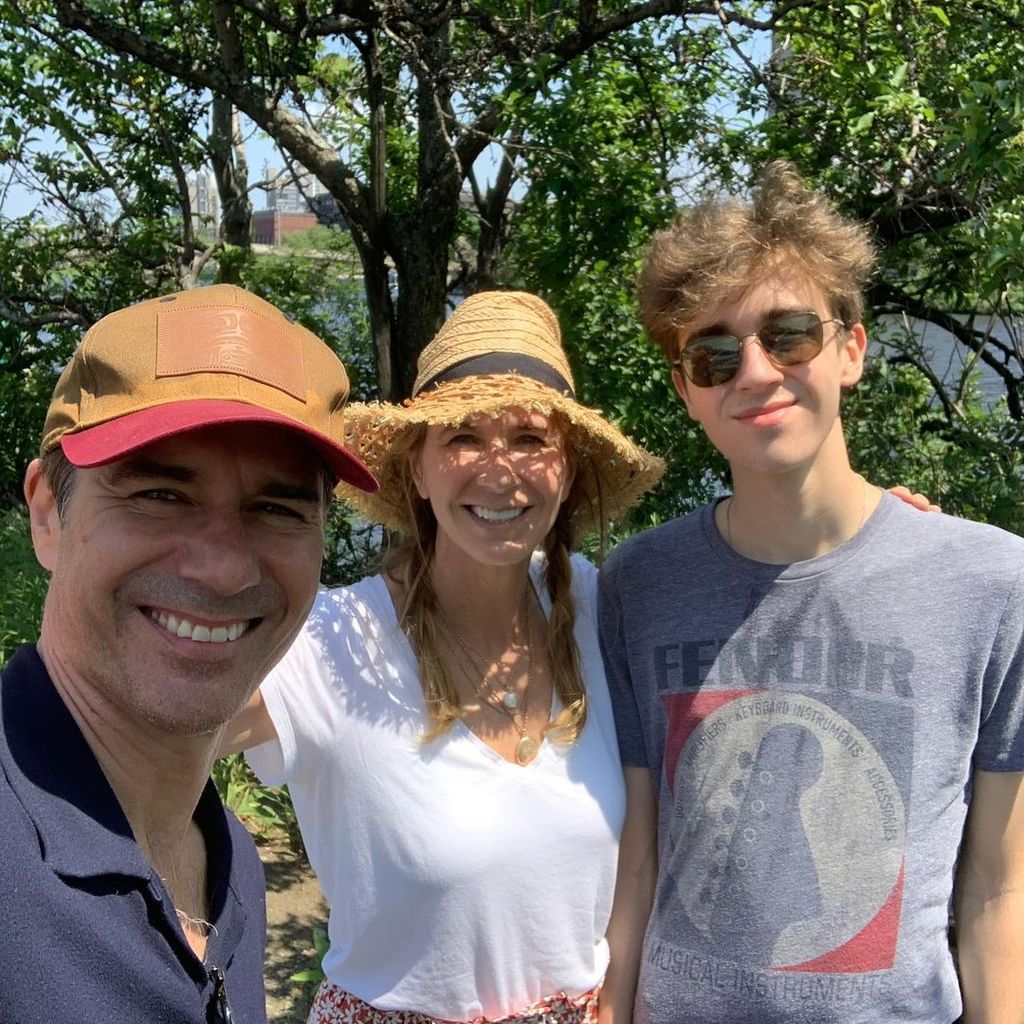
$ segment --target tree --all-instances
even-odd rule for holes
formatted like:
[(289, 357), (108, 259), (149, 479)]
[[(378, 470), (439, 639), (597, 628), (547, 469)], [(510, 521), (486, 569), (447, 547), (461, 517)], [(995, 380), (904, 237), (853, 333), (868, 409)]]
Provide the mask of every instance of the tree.
[[(1024, 267), (1024, 83), (1019, 70), (1024, 59), (1024, 6), (1017, 0), (936, 3), (923, 0), (860, 0), (842, 6), (795, 8), (780, 26), (777, 55), (760, 84), (771, 111), (761, 124), (750, 160), (786, 152), (849, 213), (871, 225), (880, 248), (880, 269), (868, 294), (876, 335), (896, 316), (933, 324), (951, 333), (964, 352), (963, 372), (943, 380), (926, 353), (919, 329), (886, 332), (889, 363), (870, 375), (852, 405), (855, 453), (885, 481), (919, 484), (952, 511), (1024, 531), (1024, 352), (1019, 315)], [(1004, 402), (986, 410), (977, 393), (977, 371), (982, 365), (1003, 384)]]
[[(968, 378), (944, 384), (915, 347), (902, 341), (894, 358), (913, 365), (929, 384), (939, 414), (918, 415), (914, 432), (892, 437), (885, 469), (903, 465), (893, 454), (936, 437), (966, 451), (995, 451), (1021, 439), (1021, 348), (989, 337), (983, 318), (953, 313), (1013, 313), (1021, 292), (1021, 33), (1002, 30), (1022, 22), (1021, 1), (781, 0), (773, 4), (650, 2), (433, 4), (385, 3), (273, 5), (261, 0), (162, 2), (27, 0), (16, 4), (24, 26), (61, 49), (65, 78), (94, 61), (111, 80), (135, 68), (179, 103), (247, 113), (278, 143), (287, 159), (307, 165), (329, 187), (346, 216), (361, 263), (377, 378), (385, 398), (406, 392), (420, 346), (435, 328), (453, 292), (495, 285), (528, 286), (545, 294), (560, 313), (583, 397), (616, 416), (648, 446), (672, 455), (666, 490), (643, 511), (648, 519), (672, 513), (721, 487), (721, 466), (686, 419), (668, 414), (672, 394), (665, 368), (641, 339), (631, 294), (637, 263), (650, 232), (705, 190), (743, 190), (768, 158), (787, 154), (849, 212), (872, 223), (882, 247), (883, 267), (870, 298), (875, 314), (905, 312), (945, 324), (1006, 386), (1006, 408), (981, 417)], [(228, 269), (246, 280), (246, 254), (234, 247), (216, 256), (220, 274)], [(175, 192), (167, 159), (149, 156), (167, 196)], [(861, 405), (862, 414), (899, 422), (883, 408)], [(1010, 460), (998, 469), (1009, 482), (1020, 477)], [(496, 153), (489, 172), (481, 171), (484, 152)]]
[[(635, 87), (627, 70), (613, 69), (615, 106), (595, 138), (591, 118), (580, 113), (599, 102), (604, 77), (591, 75), (588, 89), (569, 88), (533, 116), (533, 133), (545, 129), (552, 157), (531, 180), (509, 249), (517, 275), (551, 296), (560, 310), (586, 398), (617, 416), (639, 439), (670, 457), (666, 486), (645, 509), (648, 521), (693, 505), (724, 485), (724, 467), (689, 421), (671, 411), (671, 388), (664, 363), (642, 347), (631, 291), (638, 258), (651, 231), (701, 190), (743, 192), (767, 160), (787, 155), (849, 214), (870, 223), (879, 241), (882, 267), (867, 299), (876, 330), (897, 312), (950, 329), (965, 350), (965, 371), (953, 380), (941, 381), (915, 331), (889, 332), (889, 362), (873, 357), (871, 372), (848, 404), (852, 448), (859, 465), (881, 482), (914, 484), (943, 501), (947, 509), (1024, 531), (1024, 422), (1021, 418), (1023, 349), (1015, 314), (1021, 295), (1024, 82), (1019, 75), (1024, 37), (999, 28), (1020, 15), (1021, 4), (891, 2), (812, 4), (776, 10), (774, 50), (757, 42), (757, 33), (733, 25), (710, 36), (684, 84), (663, 71), (656, 77), (663, 123), (677, 126), (684, 114), (670, 107), (671, 96), (712, 104), (730, 95), (735, 105), (671, 140), (669, 160), (643, 162), (644, 140), (658, 134), (629, 99)], [(988, 367), (1004, 383), (1005, 405), (985, 409), (972, 376), (979, 364)], [(992, 314), (1005, 318), (1009, 342), (991, 336)], [(701, 89), (695, 69), (715, 80)]]
[[(467, 193), (479, 224), (475, 270), (483, 281), (491, 280), (513, 183), (528, 148), (529, 114), (550, 88), (590, 55), (602, 53), (647, 26), (663, 45), (704, 29), (708, 16), (725, 25), (772, 27), (776, 14), (757, 20), (745, 4), (723, 0), (654, 0), (644, 2), (512, 3), (315, 2), (284, 6), (257, 0), (190, 0), (175, 4), (114, 0), (101, 6), (80, 0), (22, 3), (43, 22), (57, 17), (64, 28), (161, 70), (182, 84), (227, 98), (324, 184), (341, 207), (360, 253), (382, 394), (395, 398), (408, 392), (418, 351), (444, 318)], [(477, 162), (493, 143), (500, 148), (499, 170), (488, 188), (479, 182)]]
[[(6, 172), (2, 195), (16, 186), (35, 198), (36, 208), (24, 216), (0, 221), (0, 501), (5, 507), (19, 500), (22, 470), (33, 454), (54, 377), (85, 329), (108, 312), (154, 293), (192, 286), (205, 271), (228, 268), (226, 261), (210, 262), (223, 250), (210, 222), (195, 215), (188, 176), (209, 160), (234, 166), (233, 140), (203, 133), (208, 101), (175, 85), (165, 74), (113, 54), (88, 39), (69, 49), (61, 33), (27, 23), (18, 6), (2, 1), (0, 11), (0, 156)], [(231, 240), (248, 246), (247, 213), (245, 235)], [(238, 183), (229, 166), (224, 177)]]
[[(1016, 0), (937, 3), (924, 0), (862, 0), (833, 7), (795, 8), (779, 26), (777, 57), (761, 81), (771, 107), (751, 156), (755, 162), (780, 152), (790, 155), (853, 215), (871, 224), (881, 250), (881, 270), (868, 297), (876, 315), (898, 313), (935, 323), (949, 332), (1003, 383), (1010, 417), (1024, 421), (1024, 350), (998, 340), (983, 320), (963, 322), (954, 312), (984, 311), (1007, 316), (1015, 314), (1024, 268), (1024, 200), (1024, 82), (1019, 71), (1024, 59), (1024, 6)], [(961, 381), (948, 390), (935, 381), (937, 396), (952, 419)], [(904, 345), (903, 355), (928, 375), (929, 365)]]
[(534, 108), (529, 116), (530, 161), (524, 173), (529, 188), (513, 214), (501, 280), (544, 293), (558, 312), (581, 398), (607, 413), (643, 445), (668, 457), (668, 471), (662, 485), (632, 516), (632, 528), (669, 518), (713, 496), (725, 464), (676, 403), (665, 359), (643, 337), (632, 291), (640, 257), (654, 228), (666, 222), (699, 175), (704, 140), (715, 137), (726, 127), (714, 110), (732, 84), (727, 48), (719, 27), (710, 23), (703, 28), (665, 41), (652, 29), (640, 30), (603, 52), (587, 54), (550, 87), (544, 105)]
[[(71, 268), (74, 254), (102, 253), (108, 277), (123, 272), (135, 279), (130, 287), (136, 296), (144, 275), (162, 285), (170, 281), (183, 287), (195, 281), (213, 254), (212, 231), (197, 231), (186, 175), (209, 159), (211, 148), (200, 134), (206, 103), (176, 86), (166, 76), (118, 56), (93, 43), (69, 49), (59, 33), (46, 32), (23, 21), (16, 6), (0, 3), (0, 99), (5, 115), (0, 131), (0, 142), (10, 178), (38, 197), (38, 213), (25, 219), (16, 258), (24, 260), (36, 242), (53, 267)], [(44, 305), (45, 288), (5, 291), (7, 315), (26, 305)], [(63, 301), (56, 303), (62, 315), (73, 313), (81, 323), (93, 322), (92, 310)], [(10, 265), (0, 279), (7, 288), (20, 277)], [(63, 243), (65, 257), (55, 260)], [(44, 230), (42, 221), (59, 230)], [(89, 289), (80, 289), (84, 303)]]
[[(212, 277), (236, 279), (283, 306), (342, 353), (358, 394), (368, 398), (376, 389), (360, 288), (352, 281), (359, 268), (350, 244), (336, 232), (327, 232), (314, 255), (298, 250), (266, 259), (249, 258), (249, 186), (233, 107), (179, 87), (164, 74), (84, 40), (69, 48), (62, 35), (28, 23), (12, 5), (0, 1), (0, 148), (8, 179), (33, 193), (38, 209), (15, 219), (0, 219), (0, 508), (19, 504), (24, 467), (35, 454), (43, 418), (56, 376), (85, 330), (105, 314), (154, 294), (187, 287)], [(216, 169), (224, 218), (223, 238), (214, 236), (212, 220), (194, 213), (189, 177), (209, 163)]]

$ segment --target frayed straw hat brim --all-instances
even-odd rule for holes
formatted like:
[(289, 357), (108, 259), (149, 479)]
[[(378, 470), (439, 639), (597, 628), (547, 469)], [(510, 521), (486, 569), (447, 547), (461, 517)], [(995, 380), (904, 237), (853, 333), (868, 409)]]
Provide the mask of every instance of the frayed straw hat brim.
[(620, 517), (662, 476), (664, 462), (636, 445), (597, 412), (532, 379), (511, 372), (487, 376), (473, 376), (446, 383), (401, 405), (382, 403), (349, 405), (345, 411), (345, 445), (369, 467), (381, 485), (373, 495), (343, 484), (337, 492), (364, 517), (408, 536), (411, 525), (401, 482), (403, 454), (396, 453), (396, 444), (405, 432), (419, 425), (455, 426), (478, 414), (496, 415), (508, 407), (561, 416), (568, 429), (568, 446), (573, 456), (583, 499), (575, 515), (575, 525), (579, 531), (601, 530)]

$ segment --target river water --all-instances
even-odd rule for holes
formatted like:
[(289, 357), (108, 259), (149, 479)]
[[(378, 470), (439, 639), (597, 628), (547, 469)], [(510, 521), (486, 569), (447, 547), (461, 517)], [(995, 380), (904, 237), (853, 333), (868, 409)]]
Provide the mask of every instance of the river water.
[[(874, 335), (871, 339), (871, 351), (889, 354), (906, 350), (907, 339), (912, 339), (909, 344), (919, 346), (939, 379), (954, 388), (966, 365), (974, 356), (950, 334), (930, 322), (903, 318), (895, 315), (879, 317), (875, 322)], [(989, 332), (993, 338), (1015, 348), (1017, 355), (1016, 363), (1011, 359), (1011, 367), (1018, 372), (1024, 363), (1024, 321), (1018, 318), (1010, 325), (1000, 319), (976, 318), (975, 327)], [(972, 365), (979, 375), (979, 389), (984, 403), (990, 407), (1005, 396), (1005, 385), (1000, 377), (980, 359), (975, 359)], [(965, 314), (959, 319), (967, 321)]]

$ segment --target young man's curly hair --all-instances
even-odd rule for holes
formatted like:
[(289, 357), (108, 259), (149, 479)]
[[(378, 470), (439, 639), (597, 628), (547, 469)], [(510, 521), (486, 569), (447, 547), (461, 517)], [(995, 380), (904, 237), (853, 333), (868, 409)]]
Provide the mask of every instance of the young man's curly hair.
[(751, 201), (713, 200), (679, 212), (671, 226), (654, 235), (639, 280), (639, 303), (645, 329), (670, 360), (677, 358), (681, 330), (728, 297), (761, 282), (782, 264), (788, 274), (797, 273), (823, 293), (832, 313), (848, 327), (863, 319), (862, 290), (874, 267), (875, 250), (866, 227), (839, 214), (822, 195), (807, 188), (792, 163), (778, 159), (767, 166)]

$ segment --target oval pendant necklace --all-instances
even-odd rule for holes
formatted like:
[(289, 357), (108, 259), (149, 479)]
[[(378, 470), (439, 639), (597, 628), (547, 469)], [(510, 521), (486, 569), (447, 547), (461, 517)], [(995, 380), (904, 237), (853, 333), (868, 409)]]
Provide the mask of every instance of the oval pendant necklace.
[[(468, 643), (457, 630), (434, 593), (435, 605), (462, 658), (456, 659), (460, 669), (481, 702), (506, 715), (510, 720), (519, 737), (514, 752), (515, 763), (523, 767), (535, 758), (539, 749), (539, 743), (527, 733), (530, 689), (533, 675), (533, 642), (529, 603), (530, 584), (527, 578), (519, 620), (515, 625), (514, 643), (518, 638), (521, 620), (525, 616), (526, 628), (527, 675), (526, 685), (521, 698), (514, 690), (511, 672), (506, 672), (498, 694), (487, 674), (486, 661)], [(470, 672), (467, 663), (474, 671)]]
[(538, 742), (524, 732), (521, 736), (516, 746), (515, 755), (516, 762), (523, 767), (535, 758), (539, 748)]

